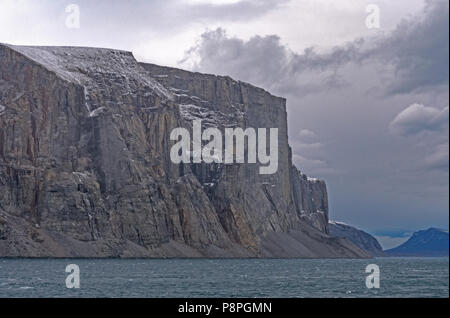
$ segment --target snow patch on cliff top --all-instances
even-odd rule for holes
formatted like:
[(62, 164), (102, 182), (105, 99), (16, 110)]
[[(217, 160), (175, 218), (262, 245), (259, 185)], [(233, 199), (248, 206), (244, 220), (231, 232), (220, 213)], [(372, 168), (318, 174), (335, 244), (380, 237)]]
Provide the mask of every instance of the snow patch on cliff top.
[(338, 225), (342, 225), (349, 226), (349, 225), (343, 222), (329, 220), (329, 224)]
[(28, 46), (22, 46), (6, 45), (10, 48), (18, 52), (40, 64), (64, 80), (87, 86), (97, 86), (96, 79), (97, 75), (107, 75), (115, 80), (123, 82), (125, 88), (132, 81), (142, 86), (169, 100), (173, 100), (173, 95), (165, 88), (150, 76), (150, 74), (136, 61), (131, 52), (111, 49), (99, 48), (77, 47)]

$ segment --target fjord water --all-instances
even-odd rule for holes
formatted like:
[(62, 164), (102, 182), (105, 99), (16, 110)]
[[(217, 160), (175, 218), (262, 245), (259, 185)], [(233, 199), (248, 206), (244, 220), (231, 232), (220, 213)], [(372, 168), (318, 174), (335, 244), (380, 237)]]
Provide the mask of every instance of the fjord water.
[[(0, 297), (449, 297), (449, 262), (448, 258), (379, 258), (370, 260), (340, 259), (0, 259)], [(365, 282), (366, 278), (365, 267), (370, 264), (377, 264), (380, 269), (380, 289), (367, 289)], [(77, 264), (80, 269), (80, 289), (67, 289), (65, 281), (68, 274), (64, 270), (68, 264)]]

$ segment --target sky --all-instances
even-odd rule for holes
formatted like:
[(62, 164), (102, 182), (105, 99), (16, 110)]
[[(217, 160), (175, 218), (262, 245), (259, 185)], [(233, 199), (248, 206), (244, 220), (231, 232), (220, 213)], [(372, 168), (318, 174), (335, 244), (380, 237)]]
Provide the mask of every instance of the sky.
[(449, 0), (339, 0), (199, 0), (109, 1), (0, 0), (0, 42), (27, 45), (63, 45), (108, 47), (132, 51), (137, 60), (203, 72), (225, 75), (265, 88), (273, 94), (287, 98), (289, 141), (293, 151), (293, 161), (303, 173), (326, 180), (328, 186), (331, 219), (351, 224), (374, 234), (387, 249), (404, 241), (413, 231), (433, 226), (448, 229), (449, 183)]

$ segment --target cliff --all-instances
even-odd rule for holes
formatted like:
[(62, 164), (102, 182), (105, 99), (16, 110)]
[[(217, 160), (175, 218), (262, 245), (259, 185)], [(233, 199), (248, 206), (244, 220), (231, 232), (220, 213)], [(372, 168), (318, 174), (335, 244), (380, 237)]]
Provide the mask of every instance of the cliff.
[[(25, 47), (0, 44), (0, 256), (41, 257), (369, 257), (366, 253), (346, 239), (329, 236), (327, 192), (324, 181), (307, 178), (292, 165), (291, 152), (288, 144), (285, 99), (273, 96), (264, 90), (230, 78), (196, 73), (137, 62), (130, 52), (109, 49), (68, 47)], [(170, 132), (177, 127), (191, 127), (194, 118), (212, 126), (225, 127), (278, 127), (279, 160), (278, 171), (271, 175), (259, 175), (257, 164), (173, 164), (170, 159)]]
[(384, 256), (383, 250), (377, 239), (368, 233), (349, 225), (340, 222), (330, 221), (329, 226), (330, 234), (335, 237), (340, 237), (347, 238), (351, 241), (357, 246), (371, 255), (375, 257), (379, 257)]

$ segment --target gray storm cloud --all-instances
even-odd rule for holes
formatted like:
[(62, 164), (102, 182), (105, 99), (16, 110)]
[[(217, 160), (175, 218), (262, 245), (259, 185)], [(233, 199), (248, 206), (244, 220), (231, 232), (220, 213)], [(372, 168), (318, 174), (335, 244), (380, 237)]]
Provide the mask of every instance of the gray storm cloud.
[(333, 48), (326, 53), (317, 53), (315, 48), (309, 48), (300, 53), (293, 52), (281, 43), (281, 39), (275, 35), (253, 37), (247, 41), (227, 36), (226, 31), (220, 28), (202, 34), (200, 43), (189, 50), (184, 62), (190, 59), (200, 59), (193, 65), (194, 69), (219, 72), (255, 82), (269, 89), (274, 89), (281, 92), (297, 88), (312, 88), (311, 80), (304, 82), (304, 74), (314, 73), (313, 81), (322, 88), (338, 87), (346, 83), (337, 74), (340, 68), (350, 63), (386, 63), (392, 66), (391, 73), (385, 88), (389, 94), (404, 93), (440, 85), (448, 85), (449, 77), (449, 48), (448, 44), (449, 32), (449, 2), (445, 0), (428, 1), (422, 14), (401, 22), (394, 31), (386, 36), (380, 36), (367, 39), (361, 39)]
[[(294, 162), (305, 172), (325, 178), (329, 185), (333, 217), (370, 229), (381, 228), (388, 218), (392, 227), (399, 226), (421, 227), (425, 223), (447, 225), (448, 219), (448, 113), (449, 43), (448, 39), (449, 1), (427, 1), (422, 12), (401, 22), (394, 30), (366, 38), (362, 38), (324, 51), (313, 47), (300, 52), (293, 52), (278, 35), (254, 36), (247, 40), (231, 36), (222, 28), (203, 33), (198, 44), (188, 51), (181, 65), (189, 65), (194, 70), (227, 75), (264, 87), (273, 93), (287, 97), (290, 142), (293, 148)], [(314, 132), (314, 138), (305, 141), (306, 132)], [(429, 133), (419, 138), (423, 131)]]
[(432, 169), (441, 170), (445, 172), (446, 170), (448, 173), (449, 165), (449, 146), (448, 141), (445, 143), (441, 144), (436, 147), (435, 151), (426, 157), (426, 161), (425, 161), (427, 169)]
[[(57, 7), (60, 6), (60, 10), (70, 3), (76, 3), (81, 9), (83, 17), (89, 25), (95, 25), (103, 31), (106, 29), (115, 30), (121, 34), (131, 30), (138, 33), (152, 26), (160, 32), (170, 32), (174, 30), (186, 27), (187, 23), (205, 21), (238, 21), (243, 20), (248, 21), (256, 18), (282, 5), (288, 1), (284, 0), (245, 0), (227, 3), (216, 3), (196, 1), (176, 0), (131, 0), (127, 1), (125, 10), (123, 1), (119, 0), (100, 0), (96, 1), (82, 0), (76, 1), (61, 1)], [(47, 0), (43, 0), (41, 4), (55, 9), (54, 1)]]

